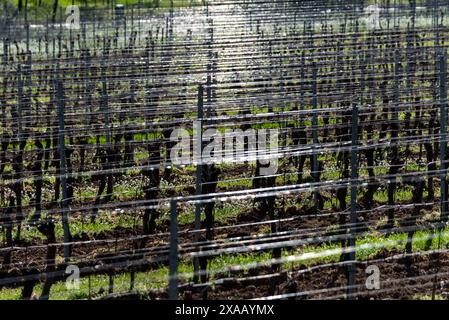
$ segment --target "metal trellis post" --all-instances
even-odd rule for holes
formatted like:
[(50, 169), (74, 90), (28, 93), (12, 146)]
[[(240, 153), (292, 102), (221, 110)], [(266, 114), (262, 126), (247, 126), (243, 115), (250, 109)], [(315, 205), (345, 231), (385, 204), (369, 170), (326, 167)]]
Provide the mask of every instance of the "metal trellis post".
[(56, 94), (58, 109), (58, 128), (59, 126), (58, 135), (59, 148), (60, 166), (61, 183), (62, 191), (62, 200), (61, 204), (62, 214), (62, 219), (64, 238), (64, 257), (66, 261), (70, 258), (71, 254), (71, 248), (70, 243), (72, 238), (70, 233), (68, 211), (67, 200), (67, 181), (65, 149), (65, 121), (64, 116), (65, 104), (63, 90), (63, 84), (60, 78), (60, 67), (58, 63), (57, 67)]
[(170, 242), (169, 265), (169, 300), (177, 300), (178, 296), (178, 267), (179, 263), (178, 258), (178, 228), (177, 205), (177, 201), (173, 199), (170, 203)]
[(441, 209), (441, 221), (446, 223), (447, 219), (448, 206), (447, 201), (447, 181), (446, 177), (447, 171), (446, 159), (447, 143), (447, 78), (447, 54), (445, 49), (439, 60), (440, 69), (439, 72), (440, 80), (439, 78), (440, 100), (440, 124), (441, 128), (440, 141), (440, 157), (441, 161), (440, 176), (440, 187), (441, 197), (440, 201)]
[[(194, 139), (194, 160), (196, 160), (196, 196), (200, 196), (202, 192), (202, 182), (201, 184), (203, 167), (202, 164), (202, 127), (203, 115), (204, 93), (204, 89), (201, 84), (198, 89), (198, 114), (196, 124), (196, 132), (194, 132), (196, 139)], [(201, 219), (201, 203), (198, 198), (195, 207), (195, 242), (199, 242), (200, 237)], [(194, 260), (194, 282), (198, 284), (199, 278), (199, 262), (196, 257)]]

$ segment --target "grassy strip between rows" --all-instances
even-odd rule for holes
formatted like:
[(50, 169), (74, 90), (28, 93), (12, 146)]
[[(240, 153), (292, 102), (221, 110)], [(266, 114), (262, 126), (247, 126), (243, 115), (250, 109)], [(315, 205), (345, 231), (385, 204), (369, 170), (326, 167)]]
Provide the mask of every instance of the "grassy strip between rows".
[[(111, 1), (99, 0), (58, 0), (57, 2), (59, 7), (65, 8), (71, 5), (77, 5), (81, 7), (98, 8), (105, 8), (110, 7)], [(138, 5), (139, 3), (144, 7), (150, 7), (169, 8), (171, 5), (171, 0), (115, 0), (115, 4), (132, 5)], [(39, 1), (28, 0), (28, 8), (41, 7), (50, 7), (54, 5), (55, 0), (41, 0), (38, 6)], [(188, 6), (201, 4), (203, 2), (200, 0), (173, 0), (173, 7), (184, 7)], [(20, 0), (15, 0), (11, 2), (17, 7)], [(23, 6), (25, 6), (26, 0), (22, 0)]]
[[(302, 248), (295, 251), (283, 251), (283, 257), (292, 257), (291, 262), (285, 263), (283, 268), (292, 269), (301, 265), (309, 266), (324, 263), (336, 262), (340, 259), (339, 244), (325, 244), (317, 247), (311, 246)], [(398, 233), (387, 236), (381, 236), (371, 235), (357, 239), (357, 260), (363, 260), (370, 259), (382, 249), (389, 251), (404, 251), (407, 240), (407, 233)], [(210, 261), (209, 270), (213, 273), (232, 266), (243, 266), (256, 263), (262, 263), (271, 259), (271, 253), (248, 253), (250, 254), (225, 255), (217, 257)], [(143, 293), (153, 289), (162, 289), (168, 286), (168, 267), (163, 266), (150, 272), (137, 273), (135, 279), (135, 290)], [(60, 300), (71, 299), (87, 299), (89, 295), (89, 278), (81, 278), (79, 289), (67, 290), (65, 282), (59, 282), (53, 285), (51, 292), (50, 299)], [(432, 250), (449, 247), (449, 227), (438, 236), (431, 238), (434, 234), (428, 231), (420, 231), (416, 233), (413, 242), (413, 248), (415, 252), (423, 252), (430, 238), (432, 242), (430, 248)], [(99, 296), (106, 293), (109, 283), (108, 275), (90, 276), (90, 292), (92, 297)], [(119, 274), (114, 279), (114, 293), (121, 293), (128, 292), (130, 285), (130, 274)], [(20, 299), (21, 288), (0, 290), (0, 300)], [(187, 261), (181, 261), (179, 268), (182, 280), (188, 280), (187, 275), (191, 276), (193, 269), (192, 263)], [(37, 285), (34, 293), (38, 296), (41, 290), (41, 285)], [(427, 297), (415, 297), (424, 299)]]

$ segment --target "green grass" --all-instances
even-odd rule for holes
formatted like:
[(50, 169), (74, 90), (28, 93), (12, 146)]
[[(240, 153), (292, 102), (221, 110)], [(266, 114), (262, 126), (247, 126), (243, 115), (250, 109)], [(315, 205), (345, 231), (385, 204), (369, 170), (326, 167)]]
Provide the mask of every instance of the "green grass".
[[(94, 236), (104, 232), (112, 231), (118, 227), (131, 229), (135, 224), (136, 222), (134, 217), (122, 213), (110, 212), (102, 212), (100, 211), (94, 223), (90, 221), (90, 216), (88, 216), (83, 219), (79, 218), (70, 220), (70, 227), (72, 235), (75, 236), (85, 234), (90, 237), (94, 237)], [(25, 226), (22, 230), (21, 236), (23, 240), (30, 241), (37, 239), (45, 240), (46, 238), (34, 227)], [(63, 241), (63, 229), (61, 223), (55, 223), (55, 233), (58, 241)], [(15, 237), (16, 230), (13, 231)]]
[[(428, 301), (433, 300), (432, 297), (433, 296), (421, 295), (416, 295), (411, 299), (416, 300), (421, 300)], [(439, 301), (446, 300), (448, 299), (446, 298), (441, 295), (435, 295), (435, 299), (433, 299)]]
[[(98, 8), (103, 8), (107, 7), (107, 1), (99, 0), (58, 0), (58, 5), (63, 8), (72, 5), (77, 5), (81, 7)], [(141, 0), (140, 2), (143, 7), (162, 8), (170, 8), (171, 4), (171, 0)], [(203, 2), (199, 0), (173, 0), (174, 7), (187, 7), (191, 5), (198, 5)], [(115, 4), (134, 5), (139, 4), (139, 0), (115, 0)], [(41, 7), (52, 7), (55, 0), (41, 0)], [(29, 8), (40, 7), (37, 5), (37, 1), (29, 0)], [(13, 3), (17, 8), (19, 0), (14, 0)], [(25, 0), (23, 0), (23, 5), (25, 5)]]
[(238, 188), (238, 189), (245, 188), (252, 188), (253, 178), (238, 178), (236, 179), (235, 179), (223, 181), (218, 182), (217, 187), (220, 189), (224, 189), (228, 190)]
[[(340, 244), (324, 244), (320, 246), (308, 246), (297, 250), (293, 252), (284, 250), (281, 256), (286, 257), (294, 256), (298, 258), (296, 261), (285, 263), (283, 268), (293, 268), (300, 265), (312, 266), (317, 264), (337, 262), (340, 257)], [(357, 239), (357, 250), (356, 259), (363, 260), (373, 258), (382, 248), (391, 251), (404, 252), (407, 236), (404, 232), (387, 236), (372, 235)], [(89, 290), (89, 278), (80, 279), (80, 286), (78, 290), (67, 290), (64, 282), (59, 282), (52, 286), (50, 299), (85, 299), (89, 297), (89, 292), (92, 297), (97, 296), (99, 292), (107, 293), (109, 282), (108, 275), (90, 276), (91, 281)], [(243, 266), (242, 271), (249, 271), (248, 265), (256, 263), (262, 263), (271, 259), (271, 253), (254, 253), (218, 256), (210, 261), (209, 266), (212, 276), (218, 272), (221, 277), (231, 273), (222, 271), (231, 266)], [(166, 288), (168, 283), (168, 269), (165, 265), (155, 270), (148, 272), (136, 273), (135, 284), (135, 290), (145, 293), (149, 290)], [(114, 277), (114, 293), (127, 292), (130, 286), (130, 274), (122, 274)], [(423, 252), (426, 248), (426, 243), (431, 233), (427, 231), (416, 232), (413, 243), (414, 252)], [(182, 275), (181, 281), (186, 281), (191, 277), (193, 270), (192, 262), (181, 261), (178, 274)], [(0, 300), (14, 300), (20, 298), (21, 289), (1, 289), (0, 294)], [(443, 231), (441, 238), (441, 248), (449, 248), (449, 228)], [(430, 250), (438, 249), (438, 238), (433, 238)], [(35, 287), (34, 293), (38, 296), (41, 289), (40, 284)], [(314, 253), (309, 259), (304, 255)]]
[[(79, 289), (67, 289), (65, 282), (59, 282), (53, 285), (51, 289), (50, 296), (50, 300), (63, 300), (86, 299), (90, 296), (94, 297), (100, 292), (107, 292), (109, 285), (109, 277), (104, 275), (90, 277), (90, 287), (89, 284), (89, 277), (80, 278)], [(152, 289), (159, 289), (167, 286), (167, 281), (166, 276), (168, 272), (168, 268), (164, 267), (148, 273), (136, 273), (135, 278), (135, 290), (142, 292)], [(130, 286), (130, 274), (122, 274), (114, 277), (114, 292), (125, 292), (129, 290)], [(20, 299), (21, 291), (20, 289), (4, 289), (0, 291), (0, 300), (15, 300)], [(34, 288), (34, 295), (39, 296), (43, 286), (40, 284)], [(188, 272), (188, 270), (184, 270), (183, 271)]]
[[(58, 22), (61, 16), (65, 20), (66, 15), (65, 11), (67, 7), (73, 4), (79, 6), (81, 10), (104, 9), (108, 8), (108, 1), (98, 0), (58, 0), (58, 6), (55, 17)], [(51, 19), (53, 15), (53, 8), (54, 0), (42, 0), (40, 6), (38, 0), (28, 0), (28, 17), (31, 21), (38, 20), (44, 21), (47, 17)], [(159, 10), (169, 10), (171, 7), (171, 0), (141, 0), (142, 8), (151, 8)], [(202, 0), (173, 0), (173, 8), (185, 8), (202, 5)], [(131, 5), (136, 11), (138, 8), (139, 0), (115, 0), (115, 4), (122, 4), (130, 10)], [(10, 14), (18, 9), (19, 0), (9, 0), (12, 5), (12, 9)], [(4, 7), (0, 4), (0, 15)], [(22, 0), (23, 7), (25, 7), (26, 0)], [(25, 9), (23, 9), (21, 15), (23, 18)], [(130, 11), (127, 15), (131, 15)], [(109, 3), (109, 9), (111, 6)]]
[[(248, 207), (243, 204), (232, 203), (234, 204), (227, 203), (222, 204), (216, 204), (214, 214), (215, 222), (219, 224), (223, 224), (230, 221), (228, 220), (235, 218)], [(194, 206), (189, 206), (186, 211), (178, 216), (178, 222), (180, 226), (194, 223), (195, 219), (195, 210)], [(162, 223), (168, 220), (169, 218), (168, 216), (164, 216), (158, 223)], [(204, 220), (205, 218), (204, 212), (203, 210), (201, 219)]]

